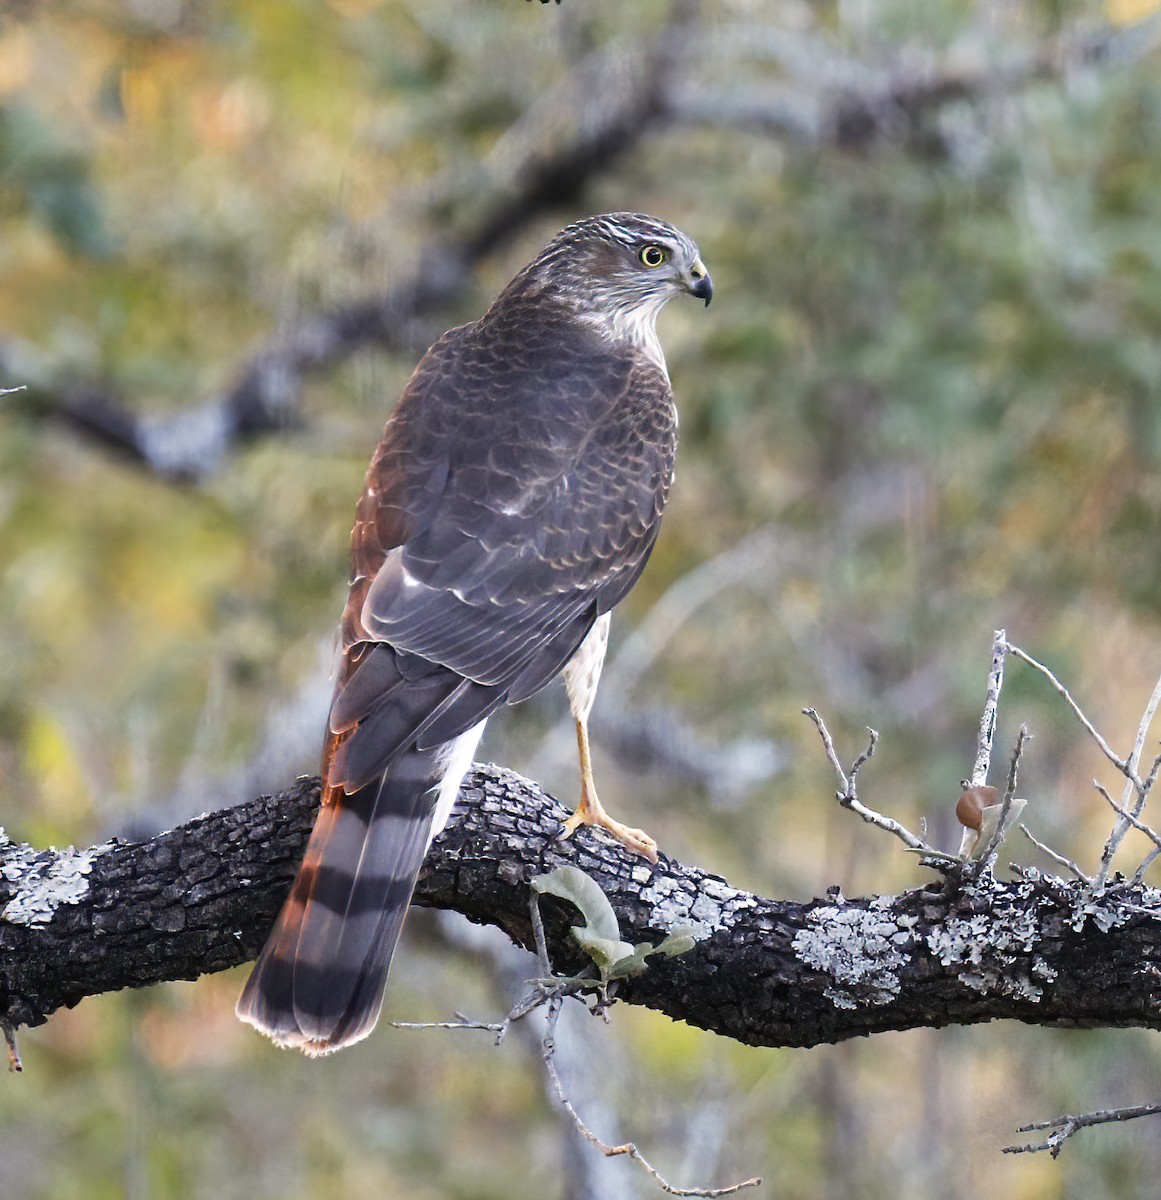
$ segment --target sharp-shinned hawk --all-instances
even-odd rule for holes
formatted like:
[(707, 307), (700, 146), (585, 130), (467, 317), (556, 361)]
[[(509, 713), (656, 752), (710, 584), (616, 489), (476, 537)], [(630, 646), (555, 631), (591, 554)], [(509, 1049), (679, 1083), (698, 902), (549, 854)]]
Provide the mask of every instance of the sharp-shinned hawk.
[(694, 243), (674, 227), (649, 215), (614, 213), (581, 220), (565, 228), (512, 280), (480, 320), (448, 331), (424, 356), (406, 386), (368, 470), (352, 536), (352, 583), (341, 626), (341, 660), (323, 757), (324, 800), (295, 883), (238, 1003), (238, 1015), (279, 1043), (318, 1055), (366, 1037), (378, 1018), (390, 962), (427, 847), (445, 823), (490, 713), (532, 695), (563, 670), (577, 730), (582, 775), (581, 800), (563, 832), (594, 823), (655, 861), (656, 842), (606, 816), (593, 787), (587, 725), (607, 641), (610, 611), (636, 582), (653, 548), (673, 475), (678, 416), (654, 322), (665, 303), (679, 292), (710, 301), (713, 286)]

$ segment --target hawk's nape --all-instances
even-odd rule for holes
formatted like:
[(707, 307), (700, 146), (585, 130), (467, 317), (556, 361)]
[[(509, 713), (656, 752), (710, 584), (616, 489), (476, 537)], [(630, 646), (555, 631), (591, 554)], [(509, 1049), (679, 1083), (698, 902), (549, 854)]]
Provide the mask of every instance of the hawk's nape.
[(295, 883), (238, 1002), (238, 1015), (281, 1044), (321, 1055), (366, 1037), (378, 1018), (390, 963), (427, 847), (447, 818), (488, 716), (499, 707), (526, 699), (566, 668), (582, 764), (581, 803), (568, 825), (597, 824), (636, 851), (655, 858), (654, 840), (609, 818), (597, 800), (588, 759), (587, 721), (603, 659), (610, 611), (636, 582), (654, 545), (673, 474), (677, 419), (655, 321), (667, 299), (684, 292), (709, 302), (713, 288), (695, 245), (676, 228), (650, 216), (615, 212), (570, 224), (516, 276), (479, 321), (449, 331), (425, 354), (405, 388), (368, 470), (352, 536), (352, 583), (341, 627), (342, 658), (323, 756), (324, 800)]

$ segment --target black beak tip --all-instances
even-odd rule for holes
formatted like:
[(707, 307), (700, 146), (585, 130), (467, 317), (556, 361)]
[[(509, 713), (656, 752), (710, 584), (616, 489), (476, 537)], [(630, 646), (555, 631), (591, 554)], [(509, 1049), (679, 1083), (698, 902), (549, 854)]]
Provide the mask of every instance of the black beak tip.
[(708, 307), (713, 297), (713, 285), (710, 276), (707, 274), (696, 280), (690, 289), (690, 293), (695, 297), (704, 300), (705, 306)]

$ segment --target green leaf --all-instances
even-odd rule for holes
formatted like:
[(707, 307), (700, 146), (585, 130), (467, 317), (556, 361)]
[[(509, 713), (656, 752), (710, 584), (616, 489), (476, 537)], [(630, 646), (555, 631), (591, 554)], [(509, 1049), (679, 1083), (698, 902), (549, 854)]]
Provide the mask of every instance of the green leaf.
[(554, 895), (571, 903), (580, 911), (586, 924), (572, 927), (571, 932), (578, 945), (590, 956), (605, 980), (626, 977), (642, 973), (646, 968), (648, 955), (662, 953), (669, 957), (689, 951), (696, 942), (693, 930), (686, 926), (675, 927), (658, 946), (645, 942), (633, 945), (622, 940), (616, 915), (608, 899), (594, 878), (575, 866), (566, 866), (532, 879), (531, 886), (537, 893)]

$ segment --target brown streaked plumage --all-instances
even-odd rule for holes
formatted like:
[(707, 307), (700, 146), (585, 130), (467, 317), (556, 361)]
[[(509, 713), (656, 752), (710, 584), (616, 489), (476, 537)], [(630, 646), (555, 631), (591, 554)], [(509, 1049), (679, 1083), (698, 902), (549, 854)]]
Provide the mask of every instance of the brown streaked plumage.
[(296, 881), (237, 1005), (238, 1015), (281, 1044), (319, 1055), (358, 1040), (376, 1024), (392, 955), (427, 846), (445, 822), (488, 716), (498, 707), (526, 699), (565, 668), (581, 756), (583, 794), (565, 835), (582, 823), (602, 825), (628, 846), (655, 859), (656, 842), (607, 818), (592, 783), (587, 724), (607, 640), (609, 612), (637, 580), (652, 550), (672, 478), (677, 420), (654, 320), (668, 298), (685, 291), (709, 302), (713, 290), (694, 243), (670, 225), (640, 214), (614, 213), (582, 220), (566, 228), (512, 281), (478, 322), (450, 330), (425, 354), (405, 388), (368, 470), (352, 536), (352, 583), (341, 626), (341, 659), (323, 756), (324, 801)]

